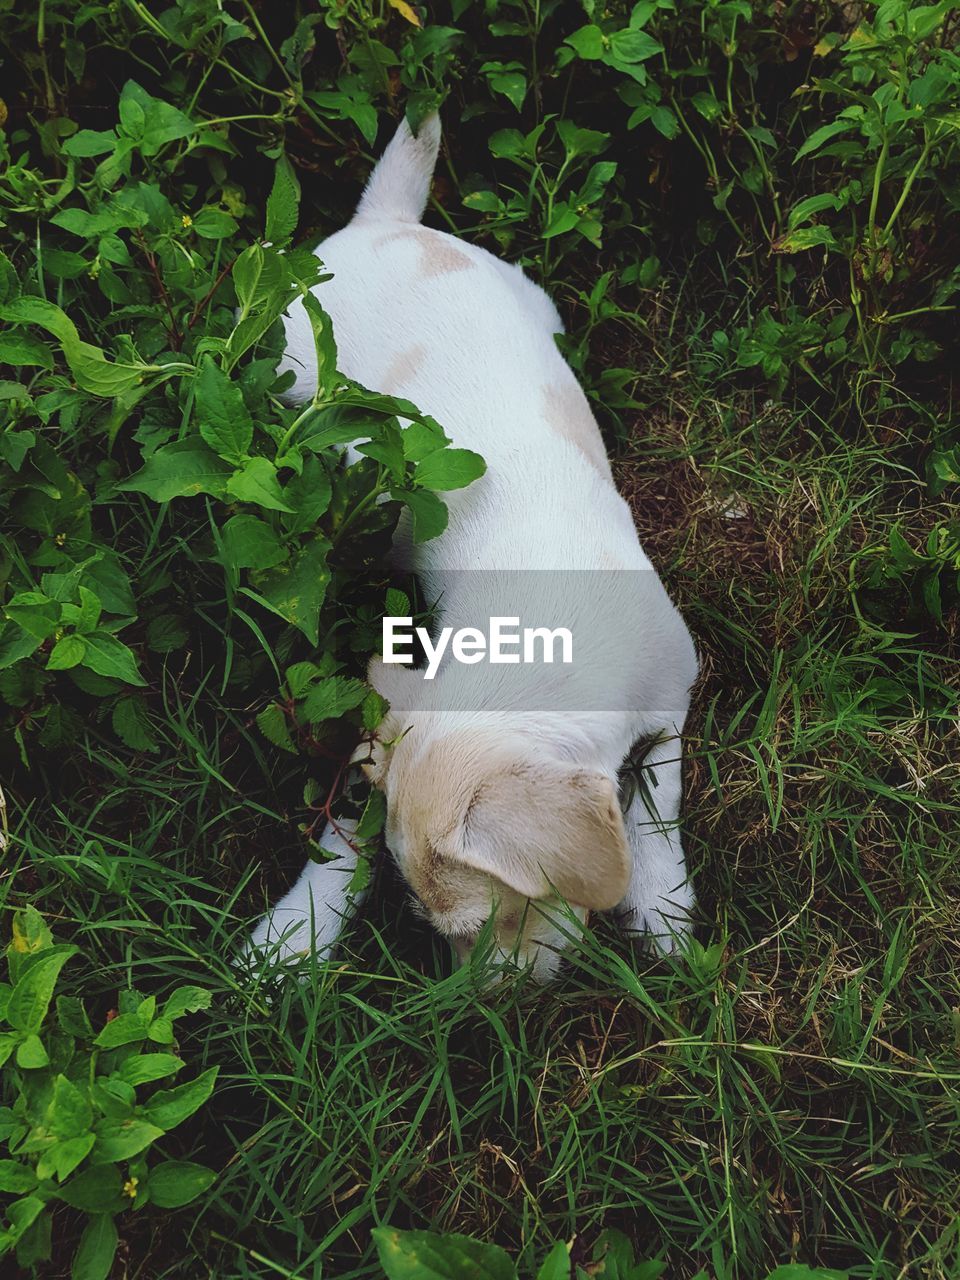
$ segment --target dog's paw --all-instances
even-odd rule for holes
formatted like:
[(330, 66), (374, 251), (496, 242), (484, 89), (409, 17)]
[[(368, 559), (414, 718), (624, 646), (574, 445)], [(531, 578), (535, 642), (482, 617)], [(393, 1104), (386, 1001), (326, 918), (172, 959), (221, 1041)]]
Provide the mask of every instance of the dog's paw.
[(695, 901), (693, 889), (687, 881), (679, 885), (664, 889), (654, 884), (648, 884), (639, 892), (633, 887), (619, 909), (622, 926), (632, 941), (646, 948), (668, 955), (682, 949), (685, 940), (692, 930), (691, 920)]
[(328, 959), (342, 929), (342, 918), (327, 908), (318, 908), (311, 902), (304, 904), (284, 900), (267, 913), (254, 928), (242, 952), (241, 964), (252, 972), (267, 969), (291, 970), (300, 967), (314, 955), (319, 959)]

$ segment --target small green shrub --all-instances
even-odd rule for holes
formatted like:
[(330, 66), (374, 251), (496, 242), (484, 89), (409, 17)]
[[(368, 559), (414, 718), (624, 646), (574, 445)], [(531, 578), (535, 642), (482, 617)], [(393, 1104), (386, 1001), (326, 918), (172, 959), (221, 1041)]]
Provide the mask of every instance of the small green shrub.
[[(502, 1248), (457, 1234), (443, 1234), (427, 1231), (402, 1231), (382, 1226), (374, 1230), (373, 1235), (386, 1280), (420, 1280), (428, 1276), (433, 1280), (518, 1280), (517, 1268)], [(666, 1271), (666, 1264), (660, 1261), (637, 1262), (631, 1241), (619, 1231), (608, 1230), (599, 1237), (590, 1260), (584, 1254), (578, 1262), (571, 1246), (557, 1241), (531, 1280), (587, 1280), (591, 1277), (605, 1277), (609, 1280), (658, 1280)], [(844, 1272), (791, 1263), (777, 1267), (764, 1280), (848, 1280)], [(707, 1272), (700, 1272), (694, 1280), (708, 1280)]]
[(74, 1280), (103, 1280), (110, 1270), (118, 1240), (115, 1217), (151, 1204), (164, 1209), (180, 1208), (202, 1194), (216, 1178), (213, 1171), (189, 1160), (149, 1160), (157, 1141), (194, 1115), (212, 1093), (219, 1068), (213, 1066), (186, 1083), (168, 1085), (184, 1066), (175, 1041), (175, 1022), (186, 1014), (210, 1007), (210, 994), (193, 985), (179, 988), (163, 1003), (130, 990), (120, 992), (116, 1013), (96, 1031), (80, 998), (56, 994), (61, 970), (79, 952), (76, 946), (57, 944), (39, 912), (30, 908), (13, 916), (13, 935), (6, 952), (9, 983), (0, 983), (0, 1140), (8, 1155), (0, 1160), (0, 1257), (13, 1251), (24, 1268), (50, 1257), (52, 1216), (59, 1203), (88, 1215), (73, 1263)]

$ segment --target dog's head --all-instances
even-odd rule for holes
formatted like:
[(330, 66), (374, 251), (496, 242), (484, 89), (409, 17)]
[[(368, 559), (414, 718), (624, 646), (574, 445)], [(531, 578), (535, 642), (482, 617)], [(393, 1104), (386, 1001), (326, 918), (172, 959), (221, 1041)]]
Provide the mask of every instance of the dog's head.
[(387, 669), (377, 662), (371, 670), (371, 681), (392, 704), (366, 772), (387, 797), (386, 841), (401, 871), (435, 928), (449, 939), (464, 960), (493, 912), (494, 945), (502, 957), (532, 965), (537, 976), (546, 980), (555, 970), (567, 935), (557, 899), (565, 899), (582, 921), (590, 909), (610, 909), (622, 900), (629, 881), (630, 862), (615, 780), (563, 757), (550, 743), (482, 723), (466, 724), (442, 713), (423, 715), (404, 711), (404, 692), (412, 694), (421, 677), (410, 670)]

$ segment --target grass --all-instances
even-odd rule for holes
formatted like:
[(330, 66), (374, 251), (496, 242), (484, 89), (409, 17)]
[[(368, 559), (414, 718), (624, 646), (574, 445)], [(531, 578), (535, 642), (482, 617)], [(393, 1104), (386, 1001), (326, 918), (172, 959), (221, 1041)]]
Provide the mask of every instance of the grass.
[[(952, 1280), (960, 1271), (960, 1071), (957, 736), (951, 635), (867, 619), (854, 588), (893, 519), (918, 536), (936, 515), (911, 467), (909, 446), (865, 428), (853, 439), (801, 407), (761, 403), (717, 370), (698, 373), (696, 336), (683, 360), (682, 334), (664, 337), (657, 311), (591, 334), (588, 383), (628, 352), (639, 369), (631, 397), (657, 409), (618, 415), (617, 475), (645, 541), (696, 635), (704, 670), (690, 724), (684, 829), (700, 904), (696, 943), (686, 958), (631, 956), (607, 920), (577, 942), (558, 985), (542, 991), (520, 976), (487, 995), (472, 970), (453, 971), (445, 947), (404, 906), (404, 887), (384, 860), (369, 901), (333, 962), (310, 965), (303, 982), (244, 984), (231, 965), (249, 922), (300, 867), (297, 821), (304, 763), (269, 754), (250, 726), (253, 706), (223, 705), (212, 723), (198, 712), (197, 688), (170, 669), (161, 752), (132, 761), (95, 746), (58, 776), (41, 763), (9, 795), (11, 838), (1, 889), (9, 906), (30, 899), (93, 957), (82, 991), (104, 1013), (124, 985), (161, 992), (187, 979), (216, 991), (211, 1015), (192, 1019), (182, 1051), (195, 1067), (220, 1064), (221, 1086), (179, 1149), (219, 1169), (217, 1184), (176, 1228), (146, 1213), (121, 1224), (125, 1275), (140, 1277), (376, 1277), (369, 1229), (380, 1223), (458, 1230), (502, 1243), (530, 1270), (554, 1239), (577, 1237), (573, 1257), (584, 1258), (602, 1226), (625, 1229), (643, 1256), (665, 1256), (670, 1277), (752, 1278), (790, 1258), (842, 1269), (859, 1278)], [(218, 686), (223, 654), (208, 654), (207, 695)], [(60, 1248), (66, 1257), (71, 1225), (62, 1219)], [(181, 1226), (188, 1243), (169, 1248)]]

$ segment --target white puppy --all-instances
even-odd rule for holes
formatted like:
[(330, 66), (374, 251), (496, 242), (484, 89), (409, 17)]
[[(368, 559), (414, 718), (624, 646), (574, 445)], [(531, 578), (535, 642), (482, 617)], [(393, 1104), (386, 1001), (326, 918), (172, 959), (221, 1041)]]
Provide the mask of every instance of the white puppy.
[[(318, 297), (333, 319), (342, 373), (373, 390), (402, 396), (439, 421), (456, 446), (475, 449), (487, 461), (485, 476), (447, 498), (451, 519), (442, 536), (405, 550), (442, 627), (476, 626), (490, 615), (546, 609), (588, 645), (588, 662), (511, 669), (469, 666), (446, 660), (432, 684), (416, 669), (372, 663), (369, 678), (391, 705), (367, 774), (387, 797), (386, 842), (428, 918), (465, 956), (493, 911), (494, 944), (545, 979), (553, 975), (570, 929), (558, 901), (562, 897), (583, 921), (589, 909), (621, 908), (629, 927), (669, 948), (683, 932), (692, 902), (677, 825), (681, 793), (681, 732), (697, 667), (692, 640), (640, 546), (629, 510), (614, 487), (607, 455), (587, 400), (553, 340), (563, 326), (551, 301), (522, 271), (457, 238), (421, 225), (440, 139), (438, 116), (425, 120), (416, 138), (404, 122), (375, 169), (351, 223), (316, 249), (333, 278), (318, 288)], [(332, 946), (349, 908), (346, 889), (356, 860), (349, 833), (328, 829), (320, 843), (337, 856), (323, 865), (310, 862), (297, 884), (258, 925), (251, 944), (281, 959)], [(316, 367), (310, 328), (302, 306), (288, 316), (285, 367), (297, 371), (292, 397), (304, 401), (316, 390)], [(636, 788), (624, 814), (618, 800), (618, 771), (639, 739), (653, 742), (643, 764), (650, 786)]]

